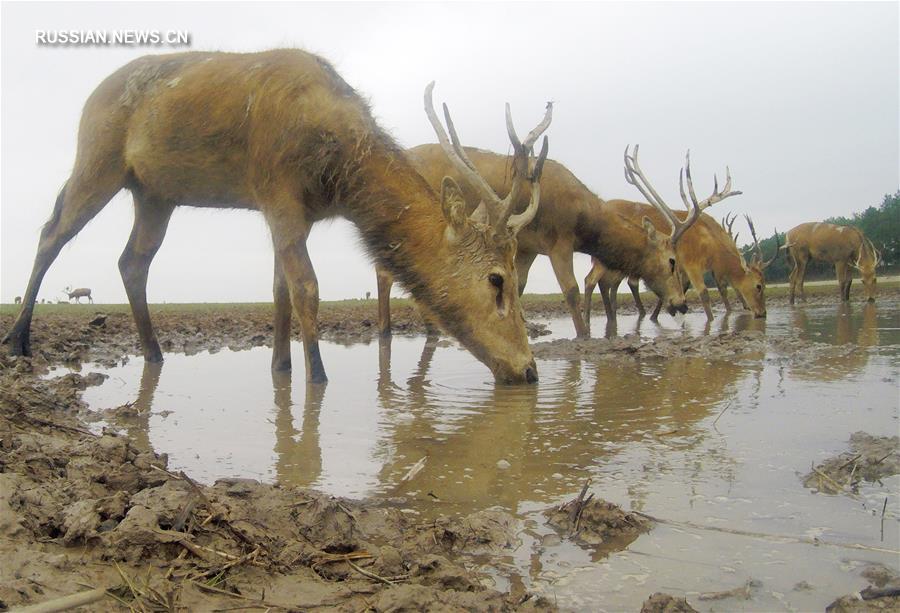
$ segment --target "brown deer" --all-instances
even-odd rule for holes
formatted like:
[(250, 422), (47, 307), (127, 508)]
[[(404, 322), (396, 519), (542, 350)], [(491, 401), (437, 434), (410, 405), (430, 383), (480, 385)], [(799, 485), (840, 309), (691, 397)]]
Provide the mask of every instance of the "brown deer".
[(21, 296), (16, 296), (14, 300), (15, 305), (16, 304), (20, 304), (22, 299)]
[(69, 302), (72, 298), (76, 299), (76, 303), (80, 303), (80, 297), (87, 297), (90, 303), (94, 303), (91, 296), (91, 289), (87, 288), (77, 288), (73, 290), (69, 287), (66, 287), (64, 291), (67, 295)]
[[(317, 329), (318, 285), (305, 240), (316, 221), (341, 214), (356, 225), (372, 258), (394, 274), (428, 313), (491, 369), (497, 381), (520, 382), (536, 380), (537, 374), (515, 288), (515, 235), (524, 218), (492, 201), (489, 224), (468, 218), (455, 181), (447, 179), (437, 194), (415, 171), (402, 149), (376, 124), (365, 102), (323, 58), (298, 50), (276, 50), (249, 54), (196, 52), (142, 57), (109, 76), (88, 99), (82, 116), (74, 171), (58, 196), (51, 218), (43, 229), (22, 309), (6, 339), (14, 355), (30, 353), (29, 333), (35, 298), (42, 279), (61, 249), (123, 187), (134, 195), (135, 223), (119, 264), (146, 360), (159, 362), (163, 357), (151, 323), (146, 296), (147, 273), (176, 205), (261, 210), (269, 226), (275, 246), (275, 300), (290, 303), (301, 321), (308, 380), (327, 381), (319, 350)], [(514, 146), (515, 192), (532, 192), (526, 219), (538, 207), (540, 159), (532, 176), (528, 172), (530, 145), (550, 123), (550, 110), (525, 144), (519, 142), (507, 116), (507, 127)], [(291, 310), (276, 320), (276, 337), (287, 340)], [(290, 366), (287, 342), (273, 356), (274, 367)], [(426, 105), (430, 107), (431, 85), (426, 90)]]
[[(766, 314), (762, 295), (764, 280), (760, 269), (758, 279), (744, 261), (730, 236), (708, 215), (702, 213), (696, 222), (687, 228), (675, 246), (680, 277), (687, 288), (687, 281), (699, 291), (707, 318), (712, 319), (708, 293), (703, 282), (703, 276), (706, 271), (712, 271), (719, 285), (732, 282), (742, 295), (756, 293), (758, 299), (752, 301), (754, 313), (761, 317)], [(585, 317), (590, 318), (591, 297), (594, 287), (599, 285), (608, 319), (615, 319), (617, 304), (617, 288), (623, 279), (627, 278), (640, 315), (645, 313), (638, 289), (640, 276), (606, 266), (602, 262), (592, 259), (592, 268), (585, 279)], [(713, 194), (701, 202), (697, 201), (690, 175), (690, 161), (688, 153), (680, 185), (680, 193), (685, 206), (692, 211), (701, 211), (724, 199), (743, 193), (732, 189), (730, 170), (726, 168), (726, 184), (720, 193), (715, 176)], [(617, 213), (630, 220), (647, 219), (654, 225), (663, 226), (669, 221), (658, 213), (662, 207), (633, 202), (620, 201), (613, 203)], [(626, 179), (637, 187), (651, 203), (665, 204), (640, 169), (636, 157), (629, 157), (626, 150)], [(655, 322), (663, 304), (663, 296), (650, 317)], [(673, 213), (680, 220), (689, 218), (687, 210)], [(687, 177), (687, 194), (684, 188), (683, 176)], [(654, 287), (648, 284), (651, 290), (659, 296)], [(752, 284), (759, 287), (751, 289)]]
[[(687, 288), (688, 283), (698, 291), (705, 312), (709, 320), (713, 319), (709, 295), (704, 280), (705, 273), (710, 272), (723, 300), (727, 312), (731, 312), (731, 304), (727, 296), (727, 286), (734, 287), (742, 303), (758, 318), (766, 317), (765, 294), (765, 270), (774, 261), (775, 256), (764, 262), (758, 254), (748, 264), (727, 232), (710, 216), (703, 214), (693, 230), (694, 237), (685, 239), (681, 248), (677, 249), (681, 274)], [(635, 293), (639, 310), (644, 309), (634, 285), (631, 290)], [(651, 316), (653, 320), (657, 319), (660, 308), (659, 302)], [(618, 284), (614, 283), (611, 292), (613, 297)]]
[(875, 248), (873, 243), (857, 228), (817, 222), (807, 222), (799, 225), (788, 231), (785, 247), (794, 265), (789, 275), (790, 285), (790, 305), (795, 303), (795, 294), (799, 288), (801, 300), (805, 301), (804, 286), (807, 265), (810, 259), (820, 260), (834, 265), (842, 301), (848, 301), (852, 279), (851, 267), (857, 269), (860, 273), (867, 302), (874, 302), (876, 290), (876, 268), (881, 259), (881, 255)]
[[(677, 219), (672, 211), (660, 201), (658, 215), (666, 220), (660, 227), (642, 219), (634, 221), (625, 218), (616, 212), (617, 201), (603, 201), (589, 190), (562, 164), (548, 159), (543, 172), (541, 186), (541, 205), (532, 222), (519, 232), (516, 260), (519, 294), (524, 293), (530, 267), (538, 254), (547, 255), (565, 297), (578, 337), (588, 337), (589, 330), (582, 316), (578, 283), (574, 275), (573, 252), (587, 253), (618, 269), (641, 276), (663, 299), (670, 313), (686, 310), (682, 285), (675, 272), (675, 253), (673, 246), (697, 218), (699, 211), (687, 220)], [(506, 156), (467, 147), (466, 152), (474, 166), (497, 194), (509, 192), (511, 179)], [(437, 145), (426, 144), (409, 149), (410, 157), (421, 174), (432, 185), (437, 185), (445, 174), (455, 175), (449, 161)], [(390, 331), (389, 302), (390, 276), (377, 269), (379, 284), (379, 319), (382, 332)], [(463, 195), (471, 207), (479, 202), (479, 195), (463, 187)], [(672, 229), (668, 236), (656, 230), (667, 225)]]

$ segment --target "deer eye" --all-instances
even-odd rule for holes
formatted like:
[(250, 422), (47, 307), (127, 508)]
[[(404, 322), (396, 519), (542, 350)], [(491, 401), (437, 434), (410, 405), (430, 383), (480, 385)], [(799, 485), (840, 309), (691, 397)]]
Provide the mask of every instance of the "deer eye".
[(489, 283), (499, 290), (502, 290), (504, 282), (503, 277), (499, 274), (495, 273), (491, 273), (488, 277)]
[(757, 283), (756, 288), (758, 291), (762, 291), (762, 285)]

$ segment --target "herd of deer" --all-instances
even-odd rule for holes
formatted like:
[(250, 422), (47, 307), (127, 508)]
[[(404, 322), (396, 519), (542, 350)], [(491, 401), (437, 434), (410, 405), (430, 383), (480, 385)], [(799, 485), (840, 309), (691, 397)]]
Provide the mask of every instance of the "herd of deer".
[[(295, 49), (248, 54), (195, 52), (137, 58), (105, 79), (86, 102), (79, 129), (74, 170), (58, 195), (51, 217), (42, 230), (33, 269), (17, 319), (5, 339), (14, 355), (30, 355), (30, 322), (41, 280), (63, 246), (122, 189), (129, 189), (134, 197), (135, 223), (119, 264), (146, 361), (162, 361), (162, 354), (150, 319), (146, 291), (149, 267), (164, 238), (170, 217), (176, 206), (251, 209), (264, 214), (274, 245), (275, 338), (272, 368), (290, 369), (290, 322), (293, 309), (301, 323), (307, 378), (314, 383), (326, 381), (317, 338), (318, 283), (305, 242), (316, 221), (340, 215), (355, 223), (377, 268), (380, 329), (390, 331), (389, 294), (394, 278), (413, 296), (424, 317), (450, 333), (491, 370), (498, 382), (532, 382), (538, 379), (519, 300), (536, 255), (548, 255), (580, 338), (588, 336), (591, 292), (598, 285), (608, 317), (615, 318), (617, 286), (626, 278), (643, 313), (637, 289), (639, 279), (659, 297), (653, 319), (664, 305), (670, 314), (687, 311), (684, 292), (688, 284), (699, 290), (707, 317), (713, 318), (703, 276), (711, 272), (728, 310), (727, 286), (734, 287), (742, 303), (758, 317), (766, 316), (764, 270), (773, 260), (764, 261), (752, 222), (747, 218), (756, 249), (749, 263), (744, 260), (732, 233), (702, 211), (734, 194), (728, 172), (724, 187), (702, 200), (695, 195), (688, 156), (681, 174), (680, 193), (687, 211), (672, 211), (640, 169), (637, 146), (624, 153), (625, 177), (650, 204), (623, 200), (602, 201), (560, 163), (549, 159), (546, 135), (536, 158), (533, 147), (552, 122), (552, 104), (547, 104), (544, 120), (520, 141), (506, 105), (506, 128), (514, 150), (511, 157), (462, 146), (446, 105), (442, 106), (446, 131), (432, 104), (433, 83), (425, 89), (425, 111), (440, 143), (403, 150), (377, 125), (364, 101), (323, 58)], [(801, 225), (788, 232), (786, 248), (795, 264), (791, 277), (791, 303), (798, 287), (802, 296), (806, 264), (811, 257), (835, 263), (843, 300), (849, 299), (850, 266), (860, 269), (868, 300), (873, 300), (878, 251), (858, 230), (816, 223)], [(585, 280), (585, 310), (572, 264), (575, 251), (592, 255), (593, 268)]]

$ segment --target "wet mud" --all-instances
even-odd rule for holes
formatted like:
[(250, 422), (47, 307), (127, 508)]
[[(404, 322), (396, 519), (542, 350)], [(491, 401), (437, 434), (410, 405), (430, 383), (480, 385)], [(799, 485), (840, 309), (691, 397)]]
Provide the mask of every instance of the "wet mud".
[(858, 493), (859, 482), (879, 483), (887, 477), (900, 473), (900, 436), (876, 437), (861, 431), (851, 434), (849, 441), (849, 450), (827, 460), (816, 466), (803, 479), (804, 486), (827, 494), (850, 493)]

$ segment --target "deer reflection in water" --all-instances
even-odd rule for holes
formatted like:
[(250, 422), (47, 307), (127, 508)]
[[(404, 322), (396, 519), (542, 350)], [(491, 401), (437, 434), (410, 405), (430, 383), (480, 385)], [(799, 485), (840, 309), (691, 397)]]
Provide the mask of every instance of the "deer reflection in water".
[(811, 319), (804, 308), (796, 308), (792, 313), (793, 318), (792, 322), (802, 340), (839, 346), (856, 345), (856, 347), (845, 347), (845, 351), (820, 352), (816, 351), (809, 356), (810, 359), (794, 361), (789, 369), (789, 374), (798, 379), (809, 381), (837, 381), (862, 373), (869, 361), (869, 348), (879, 345), (878, 313), (876, 303), (866, 302), (861, 309), (861, 314), (857, 315), (851, 302), (840, 302), (836, 308), (834, 317), (816, 317)]
[(279, 483), (285, 486), (308, 487), (316, 483), (322, 472), (322, 455), (319, 428), (320, 413), (326, 390), (325, 386), (315, 385), (306, 385), (302, 421), (299, 432), (295, 427), (293, 411), (291, 371), (272, 371), (272, 381), (276, 411), (275, 424), (275, 435), (276, 473)]

